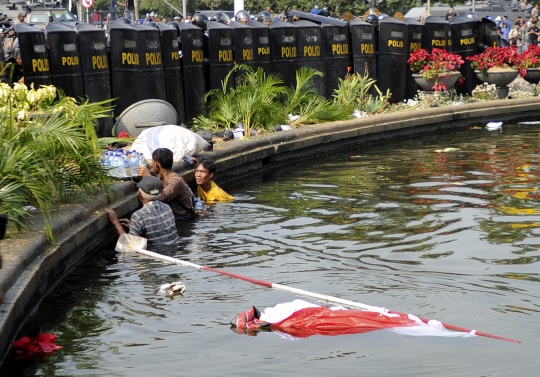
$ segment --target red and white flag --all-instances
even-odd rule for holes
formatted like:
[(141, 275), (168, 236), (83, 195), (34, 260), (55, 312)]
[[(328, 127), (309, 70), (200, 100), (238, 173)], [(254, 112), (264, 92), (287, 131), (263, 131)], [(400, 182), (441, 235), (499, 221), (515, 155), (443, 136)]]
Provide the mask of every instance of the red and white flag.
[(475, 336), (475, 331), (467, 332), (448, 331), (439, 321), (432, 320), (427, 323), (422, 322), (418, 317), (408, 314), (397, 313), (381, 308), (374, 308), (374, 310), (349, 310), (341, 306), (335, 307), (320, 306), (301, 300), (295, 300), (288, 303), (279, 304), (273, 307), (265, 309), (262, 313), (254, 307), (247, 311), (239, 314), (230, 323), (236, 327), (238, 333), (251, 335), (255, 332), (266, 329), (278, 332), (288, 338), (304, 338), (314, 335), (321, 335), (332, 336), (348, 334), (358, 334), (376, 330), (387, 329), (403, 335), (424, 336), (469, 337)]

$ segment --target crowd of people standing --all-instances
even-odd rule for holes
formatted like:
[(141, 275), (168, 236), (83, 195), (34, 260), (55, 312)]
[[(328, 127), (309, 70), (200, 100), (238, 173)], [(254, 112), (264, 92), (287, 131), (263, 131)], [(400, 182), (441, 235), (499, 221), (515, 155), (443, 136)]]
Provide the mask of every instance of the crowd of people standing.
[(529, 45), (537, 45), (540, 34), (540, 29), (537, 25), (538, 21), (538, 5), (536, 5), (528, 21), (525, 21), (522, 17), (518, 17), (513, 26), (504, 16), (495, 18), (495, 22), (497, 23), (498, 41), (499, 46), (504, 47), (508, 47), (512, 46), (516, 47), (519, 53), (525, 51)]

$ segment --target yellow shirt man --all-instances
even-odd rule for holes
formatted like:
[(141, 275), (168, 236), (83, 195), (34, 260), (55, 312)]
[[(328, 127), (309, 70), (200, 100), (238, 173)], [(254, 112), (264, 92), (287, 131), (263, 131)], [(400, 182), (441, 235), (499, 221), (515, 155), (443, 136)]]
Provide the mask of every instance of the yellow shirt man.
[(227, 193), (211, 180), (215, 174), (216, 168), (212, 160), (206, 159), (201, 159), (197, 164), (195, 171), (195, 179), (198, 185), (198, 197), (204, 202), (226, 202), (231, 201), (235, 198)]

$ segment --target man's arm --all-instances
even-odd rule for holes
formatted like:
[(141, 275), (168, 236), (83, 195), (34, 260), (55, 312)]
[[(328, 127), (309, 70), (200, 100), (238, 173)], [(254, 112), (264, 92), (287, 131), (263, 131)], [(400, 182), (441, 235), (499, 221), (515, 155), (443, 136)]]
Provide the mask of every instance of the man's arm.
[(126, 233), (122, 226), (121, 222), (120, 221), (117, 216), (116, 212), (112, 209), (110, 208), (106, 208), (105, 211), (108, 214), (109, 220), (114, 227), (119, 237), (120, 236)]

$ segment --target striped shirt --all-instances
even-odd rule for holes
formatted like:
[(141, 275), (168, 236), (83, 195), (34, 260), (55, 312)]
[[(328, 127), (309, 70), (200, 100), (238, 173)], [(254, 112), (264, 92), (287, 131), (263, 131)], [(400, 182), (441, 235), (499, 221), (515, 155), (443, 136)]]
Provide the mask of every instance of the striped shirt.
[(178, 244), (180, 241), (178, 235), (173, 212), (168, 205), (158, 200), (149, 202), (139, 210), (133, 213), (130, 225), (129, 234), (147, 238), (149, 244)]

